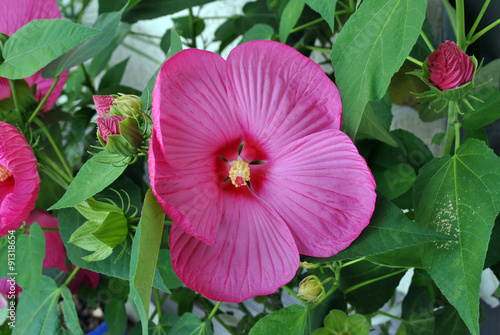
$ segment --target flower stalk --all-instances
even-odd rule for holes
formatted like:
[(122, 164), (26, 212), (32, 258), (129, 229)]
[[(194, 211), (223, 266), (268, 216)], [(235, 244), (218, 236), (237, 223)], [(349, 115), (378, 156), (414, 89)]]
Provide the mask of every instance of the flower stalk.
[(31, 124), (41, 109), (45, 104), (48, 98), (49, 97), (56, 86), (59, 80), (60, 76), (57, 76), (54, 80), (54, 81), (49, 90), (44, 97), (30, 117), (27, 122), (28, 125)]

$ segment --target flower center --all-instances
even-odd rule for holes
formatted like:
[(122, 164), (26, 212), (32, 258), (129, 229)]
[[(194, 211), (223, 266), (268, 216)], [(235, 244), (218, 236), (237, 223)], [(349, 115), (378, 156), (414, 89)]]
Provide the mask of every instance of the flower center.
[(12, 177), (12, 173), (6, 168), (1, 165), (0, 166), (0, 183), (1, 183), (8, 180), (8, 179)]
[(249, 164), (241, 159), (242, 158), (238, 158), (238, 160), (231, 164), (231, 167), (229, 173), (229, 177), (231, 180), (233, 185), (236, 187), (247, 185), (247, 181), (251, 180), (250, 179), (250, 173)]

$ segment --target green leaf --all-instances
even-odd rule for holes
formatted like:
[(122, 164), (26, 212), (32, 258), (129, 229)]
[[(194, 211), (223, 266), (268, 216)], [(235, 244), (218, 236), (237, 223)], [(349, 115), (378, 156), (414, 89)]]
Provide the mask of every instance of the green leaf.
[(184, 9), (196, 6), (200, 6), (215, 0), (142, 0), (124, 15), (123, 21), (131, 23), (134, 23), (140, 20), (147, 20), (176, 13)]
[(422, 251), (422, 259), (426, 269), (441, 291), (460, 314), (472, 334), (479, 334), (479, 288), (486, 251), (495, 219), (500, 209), (500, 159), (483, 142), (476, 140), (467, 140), (458, 150), (454, 157), (446, 156), (432, 161), (421, 169), (414, 186), (415, 221), (438, 232), (448, 235), (451, 239), (446, 242), (438, 242)]
[(183, 286), (183, 284), (173, 270), (171, 258), (170, 254), (170, 250), (166, 249), (160, 249), (158, 259), (158, 264), (157, 266), (160, 273), (166, 286), (170, 289), (174, 289)]
[(443, 334), (464, 335), (469, 335), (467, 328), (456, 309), (452, 305), (447, 305), (435, 310), (435, 327), (434, 334), (437, 335)]
[(57, 334), (57, 330), (60, 325), (60, 316), (58, 304), (61, 291), (57, 286), (53, 279), (43, 275), (41, 283), (37, 290), (40, 290), (38, 299), (35, 298), (27, 288), (19, 296), (19, 302), (17, 306), (16, 321), (16, 325), (13, 331), (13, 335), (30, 334)]
[(60, 19), (52, 19), (48, 20), (35, 20), (26, 24), (13, 34), (5, 44), (2, 55), (5, 61), (0, 64), (0, 76), (11, 79), (20, 79), (28, 77), (32, 75), (55, 59), (71, 49), (78, 44), (94, 35), (99, 34), (99, 30), (87, 27)]
[(480, 85), (487, 82), (486, 87), (494, 87), (498, 88), (500, 84), (500, 58), (492, 61), (486, 65), (476, 74), (475, 81), (476, 85)]
[(128, 231), (127, 223), (127, 219), (123, 213), (110, 212), (105, 219), (98, 229), (92, 232), (92, 235), (96, 237), (100, 241), (112, 248), (117, 246), (126, 239)]
[(349, 316), (344, 312), (340, 310), (331, 310), (325, 318), (324, 323), (325, 328), (320, 328), (313, 332), (313, 335), (368, 335), (370, 331), (370, 324), (366, 318), (362, 315), (358, 314), (354, 314)]
[(191, 39), (201, 34), (205, 27), (204, 20), (198, 17), (186, 16), (175, 18), (172, 19), (174, 23), (175, 30), (180, 32), (183, 37)]
[(185, 313), (174, 325), (169, 333), (179, 335), (212, 335), (213, 333), (210, 322), (208, 320), (202, 323), (200, 319), (194, 315), (190, 313)]
[(413, 283), (404, 299), (402, 306), (402, 318), (407, 321), (405, 323), (406, 330), (408, 335), (434, 335), (434, 318), (433, 311), (434, 307), (433, 305), (434, 301), (426, 288), (422, 286), (417, 286)]
[(126, 333), (127, 325), (127, 316), (125, 308), (125, 303), (123, 299), (113, 299), (106, 303), (104, 314), (105, 320), (109, 330), (110, 335), (122, 335)]
[[(376, 105), (386, 104), (380, 101), (381, 102), (369, 102), (366, 106), (360, 122), (358, 133), (358, 140), (365, 137), (379, 140), (380, 141), (386, 143), (391, 146), (396, 147), (398, 144), (390, 134), (388, 128), (384, 125), (381, 122), (377, 117), (374, 111), (375, 108), (381, 108)], [(392, 120), (392, 116), (390, 108), (390, 97), (389, 99), (388, 111), (391, 116)], [(389, 125), (390, 127), (390, 120)]]
[[(50, 210), (76, 206), (104, 189), (117, 179), (123, 172), (127, 166), (115, 166), (109, 163), (106, 158), (97, 156), (92, 156), (82, 167), (70, 185), (63, 197), (55, 204), (50, 209)], [(102, 151), (101, 155), (107, 155), (107, 151)]]
[(500, 108), (497, 107), (500, 105), (500, 92), (498, 87), (486, 87), (473, 95), (484, 102), (480, 102), (472, 99), (468, 99), (474, 110), (467, 107), (464, 107), (462, 111), (465, 112), (462, 119), (462, 125), (466, 128), (470, 128), (474, 129), (481, 128), (495, 121), (500, 118)]
[(108, 87), (114, 86), (120, 83), (123, 77), (129, 58), (127, 58), (121, 62), (117, 64), (116, 64), (108, 70), (102, 78), (99, 87), (100, 90), (104, 89)]
[[(359, 314), (369, 314), (374, 312), (381, 308), (394, 294), (394, 292), (404, 274), (405, 270), (377, 265), (367, 261), (360, 261), (341, 269), (340, 289), (344, 292), (347, 302), (353, 306)], [(357, 285), (363, 285), (356, 288)], [(373, 282), (365, 283), (373, 280)]]
[(303, 10), (305, 4), (303, 0), (290, 0), (287, 4), (284, 9), (280, 20), (279, 31), (279, 37), (281, 43), (286, 43), (288, 37), (291, 31), (294, 27), (298, 21)]
[(266, 24), (258, 23), (260, 24), (256, 24), (245, 33), (242, 37), (242, 38), (238, 44), (240, 44), (251, 41), (258, 40), (271, 40), (271, 39), (274, 34), (274, 29), (270, 26)]
[(45, 78), (53, 78), (63, 73), (74, 66), (78, 65), (95, 56), (107, 47), (112, 42), (115, 37), (122, 14), (123, 10), (122, 11), (100, 14), (93, 27), (102, 31), (102, 33), (93, 37), (78, 45), (65, 54), (53, 61), (44, 68), (41, 75)]
[(61, 292), (63, 299), (61, 303), (62, 310), (64, 318), (65, 325), (70, 332), (70, 334), (76, 334), (74, 335), (84, 334), (80, 326), (79, 320), (76, 309), (70, 290), (65, 286), (61, 286), (59, 289)]
[(323, 262), (328, 261), (328, 262), (340, 260), (351, 259), (378, 254), (412, 245), (418, 245), (426, 242), (448, 240), (445, 235), (437, 233), (410, 220), (403, 214), (402, 210), (397, 207), (391, 202), (382, 196), (378, 195), (374, 213), (369, 224), (360, 235), (349, 247), (337, 254), (329, 258), (323, 259), (317, 259)]
[(304, 334), (307, 325), (307, 321), (309, 312), (304, 306), (298, 305), (293, 305), (273, 312), (260, 319), (250, 331), (249, 335), (266, 335), (270, 334), (277, 335)]
[(405, 164), (396, 164), (383, 171), (374, 171), (373, 174), (375, 178), (378, 191), (391, 200), (407, 192), (413, 185), (416, 175), (415, 171), (412, 166)]
[(359, 8), (349, 19), (339, 34), (337, 39), (333, 46), (331, 56), (336, 76), (336, 82), (343, 100), (343, 129), (351, 138), (355, 138), (365, 107), (368, 101), (381, 99), (386, 92), (392, 76), (401, 66), (418, 38), (425, 16), (427, 0), (388, 0), (386, 1), (364, 1)]
[(33, 223), (30, 227), (30, 235), (28, 236), (23, 234), (17, 241), (16, 246), (16, 270), (17, 274), (16, 281), (19, 286), (31, 292), (32, 296), (37, 299), (42, 279), (42, 266), (45, 253), (45, 237), (41, 228), (37, 223)]
[(334, 27), (335, 25), (335, 14), (336, 4), (337, 0), (327, 0), (329, 1), (321, 0), (304, 0), (304, 2), (323, 17), (330, 27), (333, 33), (335, 29)]
[(143, 333), (147, 334), (149, 311), (149, 304), (151, 297), (151, 293), (160, 246), (165, 217), (162, 208), (158, 203), (150, 188), (146, 194), (140, 222), (137, 228), (132, 247), (132, 252), (130, 262), (130, 290), (131, 296), (139, 312), (142, 325)]

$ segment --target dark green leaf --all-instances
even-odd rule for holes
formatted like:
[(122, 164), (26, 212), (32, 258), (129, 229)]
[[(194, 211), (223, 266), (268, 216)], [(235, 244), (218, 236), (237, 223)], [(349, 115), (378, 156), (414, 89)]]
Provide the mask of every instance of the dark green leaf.
[(121, 335), (125, 334), (127, 327), (127, 316), (125, 308), (125, 301), (122, 299), (113, 299), (106, 303), (104, 314), (105, 320), (109, 330), (110, 335)]
[(416, 173), (412, 166), (405, 164), (396, 164), (383, 171), (374, 171), (373, 174), (375, 178), (377, 187), (377, 191), (381, 193), (385, 196), (391, 200), (398, 197), (406, 192), (411, 188), (416, 177)]
[(129, 58), (128, 58), (115, 65), (106, 72), (104, 76), (103, 76), (99, 85), (99, 89), (101, 90), (105, 88), (120, 84), (121, 81), (123, 77)]
[(267, 315), (258, 321), (250, 331), (249, 335), (266, 335), (270, 334), (277, 335), (304, 334), (307, 325), (307, 321), (309, 312), (304, 306), (298, 305), (294, 305), (278, 310)]
[(266, 24), (256, 24), (245, 33), (239, 43), (240, 44), (250, 41), (259, 40), (271, 40), (271, 39), (274, 34), (274, 29), (270, 26)]
[(351, 16), (342, 30), (333, 46), (331, 57), (335, 70), (337, 83), (343, 102), (343, 129), (352, 139), (356, 135), (367, 101), (378, 100), (383, 97), (393, 75), (401, 66), (418, 38), (425, 16), (427, 1), (423, 0), (389, 0), (387, 1), (364, 1), (356, 12)]
[(184, 9), (196, 6), (200, 6), (215, 0), (142, 0), (123, 16), (123, 21), (133, 23), (142, 20), (152, 19), (163, 16), (176, 13)]
[(194, 315), (190, 313), (185, 313), (174, 325), (171, 331), (172, 334), (185, 335), (209, 335), (213, 334), (213, 332), (210, 323), (206, 321), (202, 323), (200, 319)]
[(81, 42), (86, 40), (92, 36), (100, 33), (99, 30), (87, 27), (60, 19), (51, 19), (49, 20), (35, 20), (28, 23), (22, 27), (11, 36), (3, 48), (2, 55), (5, 60), (0, 65), (0, 76), (11, 79), (20, 79), (28, 77), (32, 75), (55, 59), (71, 49)]
[[(62, 198), (49, 209), (58, 209), (70, 207), (77, 205), (101, 191), (115, 181), (123, 172), (126, 168), (126, 165), (120, 166), (115, 166), (109, 162), (105, 157), (94, 156), (84, 164), (78, 173)], [(101, 155), (108, 155), (106, 151), (102, 151)]]
[[(367, 261), (361, 261), (341, 269), (341, 284), (340, 289), (344, 291), (347, 302), (354, 306), (357, 312), (363, 314), (373, 313), (382, 307), (393, 295), (395, 290), (398, 285), (400, 280), (404, 274), (400, 269), (380, 266)], [(379, 279), (371, 283), (364, 285), (353, 290), (351, 288), (357, 285), (376, 278)], [(386, 277), (382, 279), (378, 278)]]
[(474, 129), (481, 128), (495, 121), (500, 118), (500, 108), (498, 108), (500, 104), (500, 92), (498, 87), (487, 87), (474, 94), (475, 97), (483, 101), (483, 103), (472, 99), (468, 99), (475, 110), (471, 110), (467, 107), (463, 109), (464, 113), (462, 123), (465, 128), (470, 128)]
[(202, 18), (197, 17), (187, 16), (175, 18), (172, 19), (174, 23), (175, 30), (180, 32), (183, 37), (191, 39), (201, 34), (205, 27), (205, 24)]
[(332, 32), (336, 29), (334, 27), (335, 25), (335, 16), (336, 0), (330, 0), (326, 1), (322, 0), (304, 0), (305, 3), (322, 16), (331, 28)]
[(281, 43), (286, 43), (288, 37), (291, 31), (294, 27), (298, 21), (303, 10), (305, 4), (303, 0), (289, 0), (285, 7), (281, 17), (279, 28), (279, 37)]
[(467, 329), (467, 327), (461, 318), (458, 312), (453, 306), (448, 305), (435, 310), (435, 324), (434, 335), (448, 334), (459, 335), (466, 335), (470, 334)]
[(361, 234), (348, 248), (329, 258), (325, 259), (321, 259), (321, 261), (330, 261), (350, 259), (373, 255), (402, 248), (408, 246), (421, 244), (426, 242), (447, 239), (445, 235), (436, 233), (408, 219), (399, 208), (383, 197), (378, 196), (373, 216), (369, 225), (365, 228)]
[(53, 61), (44, 68), (41, 75), (45, 78), (53, 78), (63, 73), (72, 67), (82, 63), (98, 54), (107, 47), (112, 42), (115, 37), (122, 14), (122, 11), (100, 14), (94, 26), (94, 27), (102, 31), (102, 33), (93, 37), (78, 45), (62, 56)]
[(150, 188), (146, 194), (142, 211), (140, 223), (137, 228), (132, 247), (132, 252), (130, 262), (130, 294), (139, 312), (142, 325), (143, 333), (147, 333), (149, 310), (149, 304), (158, 257), (165, 216), (161, 207), (153, 194)]
[(405, 324), (407, 333), (409, 335), (433, 335), (434, 329), (433, 300), (426, 288), (421, 286), (414, 286), (413, 283), (404, 299), (402, 309), (402, 318), (406, 320)]
[(485, 86), (490, 87), (494, 87), (499, 88), (500, 82), (500, 58), (492, 61), (483, 67), (477, 74), (475, 78), (475, 82), (478, 86), (484, 83), (489, 83)]
[(446, 242), (438, 242), (422, 251), (422, 259), (426, 269), (444, 295), (458, 311), (471, 332), (475, 334), (479, 334), (479, 288), (486, 251), (494, 222), (500, 208), (500, 159), (484, 143), (477, 140), (468, 140), (460, 146), (455, 156), (446, 156), (432, 161), (423, 168), (415, 181), (414, 190), (415, 220), (427, 227), (449, 236), (450, 240)]
[(17, 273), (16, 281), (19, 286), (31, 292), (31, 295), (37, 300), (42, 278), (42, 266), (45, 253), (45, 237), (41, 228), (37, 223), (33, 223), (30, 227), (30, 236), (23, 235), (16, 241), (16, 262), (15, 269)]
[(171, 258), (170, 254), (170, 250), (166, 249), (160, 249), (158, 258), (158, 262), (157, 266), (160, 273), (166, 286), (170, 289), (174, 289), (182, 286), (183, 284), (177, 276), (173, 270)]

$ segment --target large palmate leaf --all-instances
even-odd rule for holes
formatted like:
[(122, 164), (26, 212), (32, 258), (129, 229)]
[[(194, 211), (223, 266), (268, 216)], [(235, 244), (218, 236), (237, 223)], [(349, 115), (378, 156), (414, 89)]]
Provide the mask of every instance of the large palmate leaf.
[(44, 68), (41, 75), (45, 78), (53, 78), (63, 73), (72, 67), (82, 63), (98, 54), (108, 46), (115, 38), (120, 20), (123, 12), (123, 8), (121, 11), (101, 14), (98, 18), (93, 27), (102, 31), (102, 33), (93, 37), (78, 45), (65, 54), (53, 61)]
[(403, 214), (402, 210), (397, 207), (384, 197), (378, 195), (374, 213), (369, 224), (360, 235), (348, 248), (329, 258), (325, 259), (316, 259), (322, 261), (333, 261), (363, 257), (387, 252), (393, 250), (399, 249), (413, 245), (417, 245), (431, 241), (437, 241), (448, 240), (447, 236), (437, 233), (410, 220)]
[(416, 180), (414, 188), (415, 220), (433, 230), (448, 235), (451, 239), (445, 242), (437, 242), (422, 251), (422, 260), (426, 269), (441, 291), (457, 310), (472, 334), (479, 334), (479, 288), (481, 280), (481, 274), (493, 225), (500, 208), (500, 159), (483, 142), (476, 140), (467, 140), (452, 158), (448, 155), (432, 161), (423, 168)]
[(309, 311), (304, 306), (298, 305), (293, 305), (286, 308), (278, 310), (261, 318), (250, 331), (249, 335), (265, 335), (269, 334), (278, 335), (303, 334), (306, 328)]
[[(61, 199), (49, 209), (58, 209), (70, 207), (77, 205), (98, 193), (115, 181), (123, 172), (128, 165), (116, 166), (110, 163), (106, 158), (98, 156), (92, 156), (82, 167), (70, 185), (68, 189)], [(103, 156), (107, 154), (106, 151), (102, 151)]]
[(2, 50), (2, 55), (5, 61), (0, 64), (0, 76), (11, 79), (20, 79), (28, 77), (32, 75), (58, 57), (70, 50), (78, 44), (94, 35), (99, 34), (99, 30), (87, 27), (60, 19), (53, 19), (49, 20), (34, 20), (25, 25), (13, 34), (5, 44)]
[(393, 75), (399, 69), (410, 52), (418, 37), (424, 20), (427, 2), (426, 0), (373, 0), (363, 2), (359, 8), (346, 23), (333, 46), (331, 57), (336, 76), (336, 82), (342, 97), (343, 105), (343, 129), (351, 138), (355, 137), (364, 109), (368, 101), (381, 99), (385, 93)]
[(151, 293), (160, 247), (165, 217), (162, 208), (158, 203), (150, 188), (146, 194), (142, 211), (140, 223), (137, 228), (132, 247), (132, 251), (130, 261), (130, 294), (135, 303), (140, 315), (142, 325), (143, 333), (147, 333), (148, 326), (149, 304), (151, 297)]
[(322, 16), (329, 25), (333, 33), (334, 30), (335, 20), (335, 16), (336, 0), (331, 0), (327, 1), (321, 0), (304, 0), (305, 3)]

